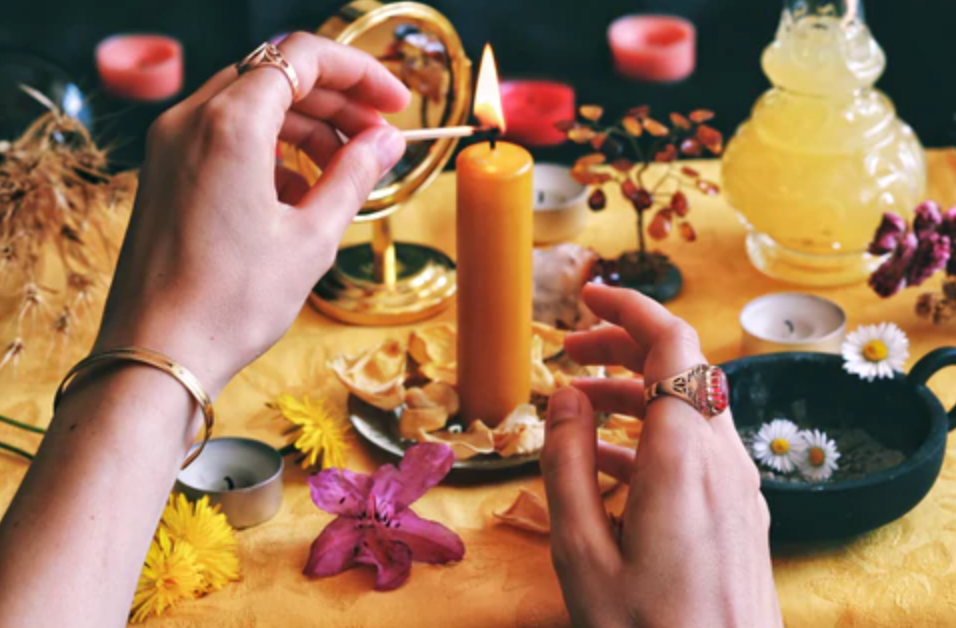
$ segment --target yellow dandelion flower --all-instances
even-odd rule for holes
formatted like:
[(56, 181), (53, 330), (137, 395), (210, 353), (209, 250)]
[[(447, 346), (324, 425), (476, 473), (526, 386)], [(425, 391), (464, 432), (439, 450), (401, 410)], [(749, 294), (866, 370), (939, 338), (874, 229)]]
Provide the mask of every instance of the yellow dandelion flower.
[(345, 418), (334, 414), (323, 400), (312, 400), (308, 395), (304, 395), (301, 402), (289, 394), (282, 394), (277, 398), (276, 406), (284, 417), (299, 428), (297, 437), (294, 441), (293, 446), (305, 455), (301, 465), (305, 469), (319, 465), (323, 468), (344, 468), (346, 461), (346, 455), (349, 448), (347, 438), (348, 426)]
[(237, 552), (237, 542), (234, 531), (217, 506), (211, 508), (208, 498), (204, 496), (198, 502), (192, 503), (182, 494), (170, 496), (162, 517), (161, 525), (177, 543), (187, 543), (195, 552), (196, 566), (203, 580), (203, 593), (221, 589), (226, 583), (239, 580), (239, 560)]
[(159, 616), (174, 604), (183, 599), (193, 599), (199, 595), (203, 586), (203, 579), (197, 569), (195, 551), (189, 544), (173, 541), (163, 528), (159, 528), (150, 546), (133, 601), (130, 620), (134, 623), (139, 623), (151, 616)]

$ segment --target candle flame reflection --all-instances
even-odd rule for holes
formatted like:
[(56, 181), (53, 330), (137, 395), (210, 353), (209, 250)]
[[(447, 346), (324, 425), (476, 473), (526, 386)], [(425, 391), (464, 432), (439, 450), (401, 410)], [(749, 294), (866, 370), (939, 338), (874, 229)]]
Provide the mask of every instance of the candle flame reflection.
[(485, 44), (477, 80), (474, 105), (474, 115), (484, 127), (496, 128), (503, 134), (506, 127), (503, 112), (499, 81), (494, 56), (490, 44)]

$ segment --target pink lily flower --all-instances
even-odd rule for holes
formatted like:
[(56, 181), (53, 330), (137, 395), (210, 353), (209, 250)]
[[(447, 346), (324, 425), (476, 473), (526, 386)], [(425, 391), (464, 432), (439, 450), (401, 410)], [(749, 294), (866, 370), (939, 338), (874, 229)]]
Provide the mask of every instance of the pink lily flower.
[(375, 566), (377, 570), (375, 590), (390, 590), (401, 586), (409, 576), (412, 561), (440, 564), (461, 560), (465, 550), (463, 542), (455, 533), (440, 523), (420, 518), (408, 507), (446, 476), (456, 459), (451, 448), (444, 444), (425, 443), (410, 447), (398, 467), (388, 464), (381, 467), (370, 476), (345, 469), (326, 469), (308, 479), (312, 498), (317, 508), (339, 516), (327, 526), (313, 543), (304, 574), (313, 577), (329, 577), (361, 564)]

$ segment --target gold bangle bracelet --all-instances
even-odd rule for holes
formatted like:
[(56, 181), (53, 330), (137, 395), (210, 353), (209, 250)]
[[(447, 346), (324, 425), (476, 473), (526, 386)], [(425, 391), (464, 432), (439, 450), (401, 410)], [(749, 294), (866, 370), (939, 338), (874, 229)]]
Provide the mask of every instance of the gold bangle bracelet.
[(171, 359), (157, 352), (148, 349), (132, 347), (114, 349), (92, 354), (75, 365), (67, 374), (58, 388), (54, 398), (54, 412), (71, 384), (82, 371), (101, 367), (111, 363), (126, 361), (148, 365), (169, 374), (183, 385), (199, 405), (204, 417), (205, 429), (202, 443), (185, 461), (182, 466), (183, 469), (190, 465), (200, 454), (211, 436), (215, 418), (212, 401), (194, 374), (184, 367)]

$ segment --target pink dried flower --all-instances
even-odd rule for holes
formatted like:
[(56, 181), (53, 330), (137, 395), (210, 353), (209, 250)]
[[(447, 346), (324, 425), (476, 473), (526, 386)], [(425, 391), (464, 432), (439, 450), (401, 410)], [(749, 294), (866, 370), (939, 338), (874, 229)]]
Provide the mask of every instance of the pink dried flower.
[(878, 295), (885, 298), (892, 296), (905, 287), (909, 266), (916, 252), (918, 241), (914, 233), (907, 233), (900, 241), (899, 246), (894, 250), (892, 255), (873, 273), (869, 280), (869, 284)]
[(322, 532), (313, 544), (304, 574), (314, 577), (329, 577), (360, 564), (375, 566), (377, 572), (375, 590), (390, 590), (401, 586), (409, 576), (412, 561), (440, 564), (463, 559), (465, 548), (459, 536), (441, 524), (420, 518), (409, 507), (427, 491), (441, 481), (450, 470), (455, 461), (455, 455), (448, 445), (425, 443), (410, 447), (398, 467), (386, 463), (370, 476), (345, 469), (326, 469), (308, 479), (313, 501), (320, 509), (338, 516)]
[(913, 222), (913, 230), (918, 239), (922, 239), (927, 235), (935, 232), (937, 228), (942, 222), (942, 214), (938, 204), (934, 201), (928, 200), (920, 204), (915, 210), (915, 216)]
[(868, 251), (874, 255), (881, 255), (892, 252), (898, 246), (901, 239), (906, 230), (906, 224), (902, 217), (892, 212), (888, 212), (883, 215), (882, 220), (877, 230), (873, 241), (870, 245)]
[(926, 236), (920, 239), (915, 253), (912, 258), (906, 280), (907, 285), (918, 286), (944, 267), (949, 259), (951, 254), (949, 238), (930, 231)]

